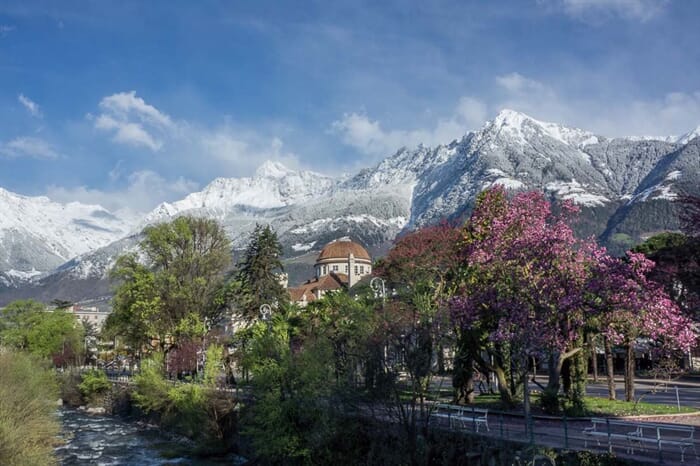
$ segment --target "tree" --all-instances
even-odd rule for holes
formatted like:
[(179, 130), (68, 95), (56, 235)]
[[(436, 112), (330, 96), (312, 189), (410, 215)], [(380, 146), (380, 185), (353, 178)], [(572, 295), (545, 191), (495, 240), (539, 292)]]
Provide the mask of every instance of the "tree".
[(231, 306), (247, 320), (255, 319), (262, 304), (276, 305), (289, 300), (286, 289), (281, 284), (279, 274), (283, 269), (280, 258), (282, 250), (276, 234), (269, 225), (257, 225), (251, 234), (249, 242), (238, 265), (237, 270), (228, 284), (229, 290), (227, 298)]
[[(526, 411), (528, 407), (526, 375), (530, 358), (549, 358), (549, 377), (546, 392), (555, 398), (559, 390), (563, 363), (583, 350), (583, 328), (590, 315), (582, 299), (595, 245), (592, 241), (577, 240), (568, 224), (570, 217), (578, 211), (572, 204), (564, 202), (560, 213), (555, 215), (542, 194), (537, 192), (520, 193), (508, 201), (504, 188), (498, 187), (486, 191), (480, 196), (474, 211), (464, 230), (460, 292), (451, 302), (452, 316), (461, 331), (472, 335), (471, 340), (486, 345), (485, 349), (493, 355), (493, 362), (481, 358), (476, 350), (472, 355), (483, 366), (494, 371), (499, 378), (502, 396), (508, 401), (516, 385), (524, 388)], [(506, 376), (509, 368), (514, 369), (513, 380), (509, 385)]]
[(46, 311), (46, 306), (40, 302), (29, 299), (27, 300), (19, 300), (11, 302), (5, 307), (0, 310), (0, 342), (5, 345), (20, 349), (27, 349), (28, 345), (27, 332), (33, 320), (36, 320), (36, 316)]
[(122, 335), (136, 350), (154, 342), (163, 353), (176, 346), (180, 340), (202, 335), (205, 330), (205, 320), (216, 321), (221, 317), (223, 309), (216, 298), (224, 280), (224, 273), (230, 262), (230, 242), (221, 226), (215, 220), (189, 217), (180, 217), (170, 222), (147, 227), (140, 247), (145, 264), (134, 254), (128, 254), (119, 258), (110, 276), (119, 283), (113, 299), (113, 311), (106, 323), (106, 335)]
[(680, 197), (675, 201), (680, 211), (679, 214), (683, 231), (689, 236), (696, 237), (700, 237), (700, 196), (685, 195)]
[(634, 252), (642, 253), (655, 263), (655, 267), (650, 271), (649, 278), (663, 285), (665, 291), (681, 308), (688, 316), (696, 320), (700, 320), (700, 237), (686, 236), (679, 233), (663, 233), (654, 236), (633, 249)]
[(436, 317), (450, 293), (449, 285), (460, 253), (461, 230), (444, 222), (439, 225), (422, 228), (409, 233), (398, 239), (385, 258), (374, 267), (375, 275), (386, 278), (388, 287), (394, 290), (403, 302), (410, 303), (421, 313), (423, 324), (431, 323), (423, 329), (428, 331), (437, 353), (435, 357), (438, 365), (438, 371), (444, 371), (443, 348), (446, 326), (440, 327), (441, 322)]
[[(635, 366), (634, 345), (638, 338), (643, 337), (650, 339), (654, 346), (654, 351), (661, 357), (668, 358), (675, 351), (686, 352), (694, 344), (696, 336), (691, 322), (665, 292), (660, 284), (648, 278), (655, 265), (642, 254), (629, 252), (625, 259), (615, 258), (601, 253), (588, 284), (594, 306), (598, 306), (601, 330), (606, 340), (606, 353), (611, 354), (611, 344), (619, 344), (625, 348), (625, 401), (634, 401), (634, 374)], [(614, 399), (613, 373), (609, 370), (608, 377), (611, 399)]]
[(53, 358), (55, 365), (63, 366), (70, 362), (75, 362), (76, 356), (82, 353), (81, 349), (83, 338), (82, 327), (72, 313), (57, 309), (52, 311), (47, 310), (44, 304), (31, 300), (19, 300), (9, 304), (1, 311), (0, 328), (0, 341), (5, 345), (29, 352), (42, 358)]

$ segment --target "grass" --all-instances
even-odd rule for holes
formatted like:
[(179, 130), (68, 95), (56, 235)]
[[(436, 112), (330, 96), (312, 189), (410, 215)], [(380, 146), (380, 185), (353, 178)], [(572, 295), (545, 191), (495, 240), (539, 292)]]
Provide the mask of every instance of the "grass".
[[(592, 416), (613, 417), (643, 415), (690, 414), (699, 412), (692, 408), (683, 406), (678, 410), (677, 406), (656, 404), (643, 402), (636, 403), (617, 400), (611, 401), (606, 398), (588, 397), (584, 399), (585, 412), (578, 415), (566, 414), (572, 417), (588, 417)], [(482, 394), (475, 397), (474, 406), (478, 408), (485, 408), (496, 411), (519, 413), (523, 411), (522, 402), (513, 407), (504, 406), (498, 394)], [(533, 414), (544, 414), (539, 407), (539, 394), (533, 394), (531, 400)], [(441, 393), (441, 399), (446, 402), (445, 393)]]
[(605, 398), (589, 397), (585, 399), (585, 407), (588, 415), (605, 416), (655, 415), (673, 414), (684, 413), (695, 413), (698, 411), (689, 407), (681, 406), (680, 412), (677, 406), (656, 404), (640, 402), (635, 406), (635, 403), (616, 400), (612, 401)]

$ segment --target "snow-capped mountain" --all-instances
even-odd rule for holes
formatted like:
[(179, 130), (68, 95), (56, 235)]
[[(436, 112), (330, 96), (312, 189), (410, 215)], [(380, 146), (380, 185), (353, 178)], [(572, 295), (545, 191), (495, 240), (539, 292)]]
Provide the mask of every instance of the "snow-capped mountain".
[(56, 268), (77, 255), (92, 251), (109, 244), (125, 236), (133, 226), (127, 221), (119, 218), (99, 205), (88, 205), (75, 202), (64, 204), (54, 202), (46, 197), (30, 197), (18, 195), (0, 188), (0, 269), (0, 282), (20, 282)]
[[(500, 184), (511, 190), (538, 189), (554, 199), (569, 199), (583, 209), (578, 228), (581, 235), (596, 235), (615, 252), (620, 252), (645, 236), (658, 231), (678, 228), (677, 216), (670, 203), (679, 193), (700, 194), (700, 140), (697, 129), (677, 138), (608, 138), (579, 129), (541, 121), (511, 110), (504, 110), (480, 129), (450, 143), (433, 147), (403, 148), (376, 165), (348, 178), (338, 179), (307, 171), (290, 170), (279, 163), (267, 162), (250, 178), (216, 179), (203, 189), (176, 202), (162, 204), (144, 218), (138, 227), (184, 215), (198, 215), (214, 218), (220, 221), (238, 248), (243, 247), (256, 223), (269, 223), (275, 228), (289, 258), (315, 251), (334, 238), (349, 235), (376, 251), (386, 247), (401, 231), (433, 223), (445, 218), (459, 219), (468, 214), (479, 192), (495, 184)], [(53, 292), (77, 280), (86, 280), (103, 293), (109, 289), (97, 285), (118, 255), (137, 246), (139, 237), (117, 228), (118, 218), (113, 226), (97, 225), (125, 238), (97, 250), (82, 243), (84, 254), (75, 257), (47, 277), (34, 282)]]
[(217, 178), (202, 191), (193, 193), (174, 203), (163, 203), (145, 217), (143, 224), (150, 224), (190, 212), (206, 212), (208, 216), (222, 220), (232, 211), (239, 208), (256, 209), (262, 210), (280, 208), (311, 200), (328, 192), (337, 181), (333, 178), (309, 171), (295, 171), (289, 169), (280, 163), (267, 161), (258, 168), (253, 178)]

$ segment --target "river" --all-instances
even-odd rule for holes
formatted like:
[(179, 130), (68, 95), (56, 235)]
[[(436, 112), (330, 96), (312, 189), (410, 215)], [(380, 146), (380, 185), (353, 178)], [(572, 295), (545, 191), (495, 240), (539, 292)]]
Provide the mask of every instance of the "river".
[(66, 442), (55, 450), (60, 464), (65, 466), (90, 465), (127, 465), (131, 466), (182, 465), (214, 466), (225, 465), (241, 465), (245, 461), (233, 454), (223, 458), (203, 459), (189, 456), (186, 449), (180, 441), (168, 438), (155, 429), (139, 423), (125, 421), (113, 416), (95, 416), (72, 408), (61, 408), (58, 414), (62, 423), (61, 439)]

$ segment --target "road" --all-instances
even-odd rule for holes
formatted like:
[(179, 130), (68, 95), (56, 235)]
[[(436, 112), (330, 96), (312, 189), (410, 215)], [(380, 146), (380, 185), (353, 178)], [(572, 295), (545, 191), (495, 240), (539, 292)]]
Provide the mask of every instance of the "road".
[[(695, 381), (687, 379), (677, 380), (673, 380), (667, 383), (645, 379), (635, 379), (635, 396), (638, 398), (643, 395), (643, 401), (651, 403), (670, 405), (677, 406), (676, 387), (678, 388), (678, 396), (681, 406), (691, 407), (700, 410), (700, 381)], [(589, 383), (587, 386), (587, 394), (590, 396), (607, 397), (608, 392), (606, 380), (601, 378), (599, 383)], [(624, 400), (624, 386), (622, 378), (616, 378), (616, 397), (620, 400)]]

